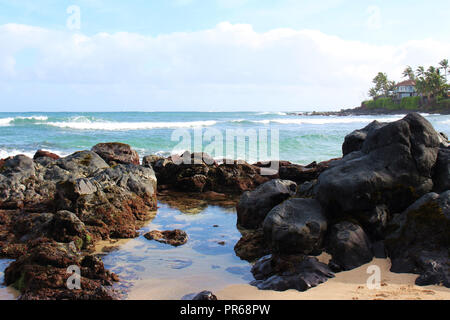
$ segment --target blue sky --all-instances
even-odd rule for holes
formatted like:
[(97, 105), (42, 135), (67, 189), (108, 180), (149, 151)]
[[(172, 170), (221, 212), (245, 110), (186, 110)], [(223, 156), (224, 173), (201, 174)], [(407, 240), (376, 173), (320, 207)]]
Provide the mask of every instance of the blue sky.
[[(109, 0), (0, 0), (0, 66), (0, 111), (21, 110), (55, 111), (110, 110), (153, 110), (162, 108), (170, 110), (271, 110), (275, 108), (292, 110), (319, 109), (334, 109), (353, 106), (363, 99), (374, 73), (378, 71), (388, 72), (392, 78), (399, 78), (404, 65), (435, 64), (449, 55), (450, 3), (442, 0), (422, 1), (276, 0), (134, 0), (129, 1)], [(67, 7), (77, 5), (81, 11), (80, 29), (70, 31), (67, 26)]]

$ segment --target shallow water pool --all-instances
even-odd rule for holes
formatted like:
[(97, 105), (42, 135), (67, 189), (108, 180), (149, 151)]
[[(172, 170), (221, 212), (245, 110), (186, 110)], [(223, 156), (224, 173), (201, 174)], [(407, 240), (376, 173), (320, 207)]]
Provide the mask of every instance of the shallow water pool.
[[(236, 227), (236, 212), (234, 208), (225, 208), (213, 205), (209, 205), (201, 209), (196, 213), (187, 213), (163, 203), (159, 203), (159, 209), (154, 219), (141, 229), (141, 234), (138, 238), (123, 242), (116, 248), (102, 257), (106, 268), (119, 275), (121, 280), (117, 287), (125, 293), (125, 298), (132, 299), (180, 299), (189, 294), (206, 290), (217, 291), (231, 284), (247, 283), (253, 279), (250, 269), (251, 265), (237, 257), (234, 252), (234, 247), (241, 236)], [(189, 239), (185, 245), (176, 247), (147, 240), (142, 234), (152, 230), (172, 230), (178, 228), (187, 232)]]

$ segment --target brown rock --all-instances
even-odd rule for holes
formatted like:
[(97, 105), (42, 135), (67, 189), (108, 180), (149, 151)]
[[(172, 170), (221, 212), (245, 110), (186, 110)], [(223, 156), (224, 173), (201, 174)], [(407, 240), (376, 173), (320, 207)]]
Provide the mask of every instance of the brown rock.
[(35, 154), (33, 158), (35, 160), (39, 158), (41, 158), (45, 157), (50, 158), (54, 160), (56, 160), (60, 158), (61, 157), (53, 153), (46, 151), (42, 150), (38, 150)]
[(159, 231), (155, 230), (148, 233), (144, 235), (145, 238), (149, 240), (154, 240), (162, 243), (169, 244), (173, 246), (179, 246), (183, 245), (187, 242), (188, 238), (188, 235), (184, 231), (176, 229), (177, 230), (167, 231)]
[(96, 153), (102, 158), (109, 164), (115, 163), (128, 164), (132, 164), (139, 165), (140, 161), (139, 157), (136, 151), (132, 149), (129, 145), (121, 143), (115, 142), (110, 143), (101, 143), (94, 146), (91, 150)]

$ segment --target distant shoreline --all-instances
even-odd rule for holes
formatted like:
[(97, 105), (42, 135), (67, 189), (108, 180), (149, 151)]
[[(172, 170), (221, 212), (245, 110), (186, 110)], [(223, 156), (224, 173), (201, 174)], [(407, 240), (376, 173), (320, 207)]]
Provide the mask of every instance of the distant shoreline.
[(367, 115), (405, 115), (414, 112), (430, 114), (443, 115), (450, 115), (450, 110), (399, 110), (377, 109), (369, 109), (361, 107), (350, 109), (345, 109), (338, 111), (323, 111), (301, 112), (288, 112), (287, 115), (296, 115), (300, 116), (305, 115), (320, 116), (344, 116)]

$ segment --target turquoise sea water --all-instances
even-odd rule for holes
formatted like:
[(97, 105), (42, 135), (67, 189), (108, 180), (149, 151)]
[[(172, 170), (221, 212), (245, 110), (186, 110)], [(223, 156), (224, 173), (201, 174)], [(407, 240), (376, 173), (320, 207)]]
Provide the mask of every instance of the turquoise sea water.
[[(265, 113), (245, 112), (222, 113), (218, 112), (179, 112), (175, 113), (157, 112), (146, 113), (136, 112), (108, 113), (55, 113), (35, 112), (33, 113), (0, 113), (0, 158), (21, 153), (32, 156), (37, 149), (45, 149), (61, 155), (66, 155), (79, 150), (88, 149), (100, 142), (120, 141), (129, 144), (136, 149), (141, 156), (152, 154), (169, 155), (176, 147), (180, 140), (170, 140), (175, 129), (185, 129), (194, 134), (193, 128), (217, 129), (225, 136), (228, 129), (241, 129), (245, 130), (274, 129), (279, 131), (279, 159), (302, 164), (329, 159), (341, 155), (341, 146), (346, 134), (356, 129), (362, 128), (373, 120), (392, 121), (402, 118), (402, 115), (377, 116), (350, 116), (346, 117), (326, 116), (289, 115), (282, 112)], [(450, 134), (450, 116), (425, 115), (437, 130)], [(271, 157), (260, 156), (255, 160), (267, 160)], [(200, 151), (198, 146), (191, 146), (190, 150)], [(206, 140), (202, 146), (208, 145)]]
[[(385, 121), (394, 121), (403, 117), (402, 115), (377, 116), (351, 116), (347, 117), (292, 115), (280, 112), (266, 113), (154, 113), (0, 113), (0, 159), (17, 154), (33, 155), (36, 150), (45, 149), (63, 156), (79, 150), (89, 149), (97, 143), (115, 141), (127, 143), (137, 150), (141, 156), (152, 154), (169, 155), (176, 147), (179, 141), (170, 141), (175, 130), (184, 129), (193, 134), (194, 128), (213, 129), (224, 134), (230, 129), (242, 129), (246, 130), (273, 129), (279, 132), (280, 159), (305, 164), (341, 156), (341, 146), (346, 134), (363, 127), (374, 120)], [(147, 240), (142, 236), (120, 244), (116, 250), (102, 255), (105, 266), (119, 275), (121, 282), (116, 286), (131, 299), (179, 299), (186, 295), (207, 289), (217, 291), (231, 284), (247, 283), (252, 280), (249, 263), (241, 260), (235, 254), (233, 248), (241, 236), (236, 227), (236, 212), (234, 208), (228, 209), (215, 206), (206, 206), (193, 215), (160, 202), (156, 217), (141, 229), (141, 233), (156, 229), (162, 230), (183, 229), (189, 234), (188, 244), (177, 248)], [(450, 116), (424, 115), (438, 131), (450, 134)], [(0, 299), (15, 299), (15, 293), (2, 285), (3, 272), (11, 260), (0, 260)], [(191, 148), (197, 152), (201, 146)]]

